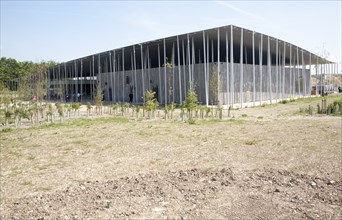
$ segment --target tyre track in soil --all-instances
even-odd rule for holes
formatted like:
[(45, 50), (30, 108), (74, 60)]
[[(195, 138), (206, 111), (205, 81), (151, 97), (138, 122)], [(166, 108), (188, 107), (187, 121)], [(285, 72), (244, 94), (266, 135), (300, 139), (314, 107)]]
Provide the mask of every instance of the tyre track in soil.
[(93, 218), (98, 219), (127, 218), (131, 219), (141, 218), (164, 219), (170, 218), (175, 219), (271, 219), (342, 219), (342, 181), (337, 181), (321, 176), (313, 176), (295, 173), (283, 170), (253, 170), (235, 172), (228, 168), (219, 170), (204, 170), (194, 169), (160, 173), (141, 174), (102, 182), (97, 181), (80, 183), (76, 186), (70, 187), (63, 190), (23, 198), (16, 200), (12, 199), (6, 202), (6, 208), (0, 215), (1, 219), (76, 219)]

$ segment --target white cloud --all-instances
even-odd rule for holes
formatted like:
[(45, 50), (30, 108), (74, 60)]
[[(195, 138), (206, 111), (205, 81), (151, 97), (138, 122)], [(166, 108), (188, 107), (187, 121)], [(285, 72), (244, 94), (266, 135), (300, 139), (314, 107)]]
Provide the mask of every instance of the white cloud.
[(234, 5), (224, 1), (213, 1), (216, 3), (220, 5), (230, 9), (239, 13), (250, 17), (254, 19), (263, 19), (263, 18), (255, 14), (249, 12), (245, 10), (242, 10), (242, 9), (235, 6)]

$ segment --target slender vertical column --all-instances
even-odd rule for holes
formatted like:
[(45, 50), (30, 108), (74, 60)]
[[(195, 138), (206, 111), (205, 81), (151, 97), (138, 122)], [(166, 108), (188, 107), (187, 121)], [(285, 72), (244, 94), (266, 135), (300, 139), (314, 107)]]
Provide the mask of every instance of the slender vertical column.
[(255, 79), (255, 33), (253, 30), (252, 37), (252, 55), (253, 71), (252, 69), (253, 73), (252, 72), (253, 76), (253, 106), (255, 106), (255, 101), (256, 91), (255, 84), (256, 86)]
[(317, 97), (318, 93), (318, 73), (319, 71), (318, 60), (316, 56), (316, 64), (315, 68), (316, 74), (315, 72), (316, 76), (316, 94), (315, 94)]
[(282, 82), (282, 99), (286, 98), (285, 97), (285, 78), (286, 80), (285, 75), (286, 77), (285, 70), (285, 64), (286, 50), (286, 46), (285, 42), (283, 42), (284, 44), (283, 59), (282, 74), (283, 79)]
[(204, 80), (205, 94), (206, 106), (208, 106), (208, 90), (206, 85), (207, 81), (207, 71), (206, 64), (207, 66), (206, 57), (206, 42), (205, 31), (203, 31), (203, 55), (204, 59), (203, 63), (204, 67)]
[(114, 102), (114, 98), (113, 83), (113, 70), (112, 59), (111, 52), (109, 52), (109, 56), (110, 68), (110, 80), (111, 94), (112, 100), (110, 101)]
[(215, 39), (211, 40), (211, 61), (213, 65), (214, 63), (214, 40)]
[(151, 90), (151, 86), (150, 84), (151, 80), (150, 71), (150, 61), (149, 50), (149, 46), (147, 46), (147, 52), (146, 57), (147, 55), (147, 61), (145, 65), (147, 66), (148, 83), (148, 90)]
[(290, 76), (289, 85), (290, 83), (289, 88), (289, 95), (292, 96), (293, 96), (292, 81), (292, 77), (293, 79), (292, 74), (292, 46), (290, 43), (290, 60), (289, 58), (290, 62), (290, 66), (289, 70)]
[(260, 80), (259, 85), (260, 83), (260, 89), (259, 87), (260, 93), (260, 106), (263, 99), (263, 80), (262, 82), (263, 74), (262, 68), (263, 64), (263, 36), (261, 33), (259, 48), (259, 68)]
[(230, 101), (232, 108), (234, 104), (235, 99), (234, 101), (234, 88), (235, 90), (234, 85), (234, 61), (233, 44), (234, 40), (233, 35), (233, 26), (229, 26), (231, 27), (231, 33), (230, 31), (231, 36), (230, 47), (230, 66), (231, 72), (230, 70), (231, 77), (230, 84), (231, 82), (230, 86), (231, 92), (231, 103)]
[(228, 34), (228, 30), (226, 30), (226, 104), (228, 108), (229, 100), (229, 95), (227, 94), (231, 94), (229, 92), (229, 55), (228, 57), (229, 49)]
[[(46, 78), (47, 84), (45, 93), (46, 97), (46, 100), (49, 101), (49, 96), (48, 92), (50, 87), (50, 81), (49, 77), (50, 78), (49, 74), (50, 72), (50, 68), (48, 68), (46, 74)], [(18, 82), (19, 86), (21, 82), (20, 81), (20, 77)]]
[(166, 62), (166, 46), (165, 37), (163, 40), (164, 45), (163, 43), (164, 49), (164, 104), (167, 104), (167, 86), (166, 77), (167, 79), (166, 72), (167, 65)]
[(311, 57), (311, 53), (309, 53), (309, 72), (310, 70), (309, 79), (309, 96), (311, 96), (312, 90), (311, 74), (312, 68)]
[(172, 66), (172, 102), (176, 101), (174, 100), (175, 88), (175, 71), (174, 73), (175, 67), (174, 69), (175, 61), (174, 63), (175, 56), (174, 47), (174, 43), (173, 41), (172, 48), (172, 60), (171, 58)]
[(243, 30), (241, 27), (241, 31), (240, 48), (240, 108), (242, 108), (242, 104), (244, 100), (243, 97), (244, 93), (243, 88)]
[[(188, 74), (189, 82), (190, 82), (192, 81), (191, 76), (191, 69), (190, 65), (191, 61), (190, 56), (190, 43), (189, 34), (187, 34), (187, 46), (188, 62), (188, 72), (189, 70)], [(192, 85), (191, 84), (193, 83), (190, 83), (190, 90), (191, 88)]]
[(195, 83), (194, 80), (194, 72), (195, 56), (195, 48), (194, 39), (192, 36), (192, 51), (191, 55), (192, 53), (191, 59), (192, 57), (191, 62), (191, 80), (194, 84)]
[[(61, 77), (60, 66), (59, 64), (58, 66), (58, 92), (59, 94), (57, 95), (62, 95), (60, 94), (61, 88), (61, 80), (59, 79), (61, 79), (60, 75)], [(61, 97), (58, 98), (61, 99)], [(12, 88), (13, 90), (13, 87)]]
[(209, 79), (210, 73), (209, 67), (210, 65), (210, 44), (209, 35), (207, 35), (207, 45), (206, 43), (207, 48), (206, 53), (207, 51), (207, 64), (206, 69), (207, 75), (206, 80), (207, 78), (206, 85), (208, 93), (208, 101), (209, 103), (210, 96), (209, 81), (210, 77)]
[(299, 64), (299, 57), (298, 46), (296, 49), (297, 58), (296, 63), (297, 68), (296, 69), (297, 76), (298, 90), (298, 96), (302, 95), (301, 94), (300, 80), (298, 79), (300, 79)]
[(100, 85), (101, 82), (101, 74), (100, 76), (101, 70), (101, 64), (100, 53), (98, 56), (98, 75), (97, 80)]
[[(322, 80), (323, 70), (323, 64), (318, 65), (320, 66), (320, 71), (319, 72), (320, 78), (319, 76), (320, 80), (320, 84), (319, 88), (321, 88), (319, 90), (323, 89), (322, 88), (323, 82), (322, 84), (323, 78)], [(321, 94), (323, 93), (319, 92), (320, 95), (323, 95)], [(321, 61), (322, 63), (322, 58)]]
[(117, 67), (116, 56), (115, 50), (113, 50), (113, 81), (114, 87), (113, 85), (113, 90), (114, 94), (113, 92), (114, 101), (117, 102), (118, 100), (116, 93), (116, 71)]
[(65, 85), (65, 93), (69, 95), (68, 84), (67, 70), (66, 63), (64, 63), (64, 71), (65, 75), (64, 73)]
[(93, 75), (92, 84), (92, 98), (91, 96), (92, 101), (94, 101), (94, 97), (95, 85), (95, 59), (93, 54), (92, 59), (92, 71)]
[(179, 37), (177, 34), (177, 51), (178, 67), (178, 76), (179, 92), (179, 103), (181, 104), (183, 100), (182, 97), (181, 79), (181, 75), (180, 60), (180, 54), (179, 41)]
[[(56, 92), (56, 77), (57, 79), (55, 72), (55, 67), (53, 67), (53, 79), (52, 77), (53, 86), (54, 96)], [(30, 84), (31, 88), (33, 86), (32, 79), (31, 77), (31, 86)]]
[(81, 83), (80, 88), (80, 100), (82, 104), (83, 94), (83, 59), (81, 59), (81, 63), (80, 78)]
[(217, 82), (217, 97), (219, 102), (220, 88), (220, 30), (218, 27), (217, 32), (217, 59), (218, 71), (217, 75), (218, 73)]
[(125, 96), (124, 85), (125, 83), (124, 84), (125, 76), (125, 63), (124, 56), (125, 58), (124, 48), (122, 48), (122, 102), (125, 102)]
[(184, 40), (182, 40), (182, 59), (183, 63), (182, 61), (183, 65), (183, 77), (184, 83), (183, 81), (184, 91), (184, 97), (188, 96), (187, 95), (187, 86), (186, 79), (185, 64), (186, 66), (185, 62), (186, 64), (185, 59), (185, 53)]
[(271, 62), (270, 47), (270, 39), (268, 35), (268, 46), (267, 51), (268, 49), (267, 54), (267, 70), (269, 81), (269, 95), (270, 103), (272, 103), (272, 86), (271, 71)]
[(160, 103), (162, 98), (161, 89), (161, 68), (160, 53), (160, 47), (158, 42), (158, 73), (159, 78), (158, 93), (158, 97)]
[(278, 81), (279, 81), (278, 77), (279, 78), (278, 76), (279, 72), (278, 68), (279, 66), (278, 62), (279, 60), (278, 61), (279, 56), (278, 58), (279, 52), (278, 43), (278, 39), (276, 39), (276, 102), (278, 102), (279, 96), (279, 86)]
[[(138, 103), (137, 90), (138, 90), (137, 85), (137, 77), (136, 56), (135, 45), (133, 45), (133, 53), (134, 57), (133, 55), (134, 69), (134, 86), (133, 88), (135, 93), (134, 98), (135, 103)], [(158, 55), (159, 53), (159, 44), (158, 46)]]
[[(58, 101), (59, 89), (59, 74), (60, 68), (58, 64), (55, 75), (56, 76), (55, 81), (55, 90), (57, 87), (57, 97), (56, 101)], [(10, 79), (9, 84), (10, 88), (13, 89), (12, 83), (14, 82), (11, 80)]]
[(304, 55), (303, 50), (301, 50), (302, 54), (301, 53), (302, 57), (302, 73), (303, 89), (303, 95), (305, 98), (306, 94), (306, 79), (305, 68)]
[(75, 69), (74, 73), (75, 79), (74, 88), (75, 86), (75, 93), (76, 101), (79, 101), (77, 100), (78, 96), (77, 98), (78, 88), (78, 79), (77, 66), (77, 62), (75, 59), (74, 63), (75, 67), (74, 71)]
[(135, 81), (134, 74), (135, 76), (134, 72), (135, 74), (134, 62), (133, 53), (133, 49), (130, 53), (131, 57), (131, 72), (130, 70), (131, 74), (130, 84), (129, 87), (130, 85), (129, 91), (130, 89), (129, 94), (132, 94), (133, 96), (132, 103), (134, 103), (134, 96), (136, 95), (133, 95), (134, 93)]

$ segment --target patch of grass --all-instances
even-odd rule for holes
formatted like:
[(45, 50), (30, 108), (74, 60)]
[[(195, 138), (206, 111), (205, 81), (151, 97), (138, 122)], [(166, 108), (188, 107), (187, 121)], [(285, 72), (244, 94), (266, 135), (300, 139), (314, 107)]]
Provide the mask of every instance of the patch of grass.
[(199, 121), (201, 125), (202, 124), (206, 124), (221, 123), (219, 122), (224, 123), (240, 124), (243, 124), (247, 121), (240, 119), (234, 119), (222, 120), (216, 119), (213, 119), (209, 120), (203, 120)]
[(0, 131), (3, 133), (5, 133), (13, 131), (13, 129), (11, 128), (5, 128)]
[(256, 145), (257, 143), (257, 141), (253, 139), (254, 140), (249, 140), (245, 141), (245, 144), (248, 145)]
[(138, 135), (143, 136), (152, 136), (153, 134), (154, 133), (150, 132), (142, 130), (143, 131), (139, 131), (138, 134)]
[(35, 158), (35, 156), (31, 155), (29, 155), (28, 158), (28, 160), (34, 160)]
[(33, 186), (34, 184), (30, 181), (25, 181), (21, 183), (21, 185), (28, 186)]
[(51, 191), (52, 189), (52, 187), (50, 186), (44, 186), (40, 187), (36, 187), (35, 190), (38, 191)]
[(14, 151), (10, 151), (9, 154), (14, 157), (17, 158), (21, 157), (24, 155), (20, 152)]
[(317, 97), (310, 97), (304, 98), (292, 99), (289, 101), (294, 100), (291, 102), (302, 103), (309, 103), (315, 101), (321, 100), (324, 98), (319, 96)]
[(226, 122), (236, 124), (243, 124), (247, 121), (244, 120), (234, 119), (228, 119), (230, 120), (226, 120)]
[(101, 117), (99, 118), (85, 118), (69, 119), (62, 123), (52, 123), (39, 126), (35, 127), (31, 127), (30, 129), (40, 129), (51, 128), (70, 127), (88, 127), (95, 124), (112, 123), (125, 123), (129, 122), (129, 119), (124, 117)]
[(87, 142), (83, 140), (76, 140), (69, 143), (71, 144), (78, 145), (87, 146), (86, 142), (87, 144)]
[(247, 114), (242, 114), (241, 117), (247, 117)]
[(265, 117), (261, 116), (258, 116), (257, 119), (263, 119)]

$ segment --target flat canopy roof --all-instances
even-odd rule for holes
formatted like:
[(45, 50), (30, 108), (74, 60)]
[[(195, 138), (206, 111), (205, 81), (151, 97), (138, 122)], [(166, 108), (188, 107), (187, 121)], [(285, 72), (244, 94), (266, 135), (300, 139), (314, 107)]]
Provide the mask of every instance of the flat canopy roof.
[[(262, 49), (263, 57), (267, 56), (268, 48), (268, 38), (270, 42), (270, 52), (272, 59), (276, 59), (278, 52), (278, 56), (285, 56), (285, 64), (289, 66), (291, 58), (292, 65), (296, 65), (295, 60), (301, 60), (297, 65), (302, 65), (302, 60), (305, 65), (325, 64), (334, 63), (300, 47), (279, 39), (257, 32), (231, 25), (226, 26), (218, 27), (195, 32), (177, 35), (159, 39), (136, 44), (106, 51), (91, 55), (76, 59), (75, 60), (91, 60), (93, 56), (108, 56), (108, 53), (115, 53), (119, 54), (123, 51), (128, 54), (134, 50), (140, 50), (141, 47), (146, 48), (147, 46), (151, 48), (150, 54), (157, 53), (156, 45), (161, 45), (161, 49), (165, 39), (166, 46), (166, 50), (171, 51), (172, 49), (172, 42), (177, 42), (177, 39), (182, 40), (193, 39), (194, 44), (199, 48), (203, 47), (203, 35), (207, 36), (211, 39), (220, 39), (220, 47), (225, 48), (226, 46), (226, 40), (227, 36), (231, 41), (231, 31), (233, 32), (234, 52), (235, 53), (240, 51), (235, 48), (240, 48), (241, 34), (243, 34), (243, 42), (244, 52), (251, 57), (253, 53), (253, 36), (254, 38), (254, 47), (255, 53), (259, 53), (260, 45), (262, 41)], [(74, 60), (65, 62), (66, 63), (73, 62)]]

